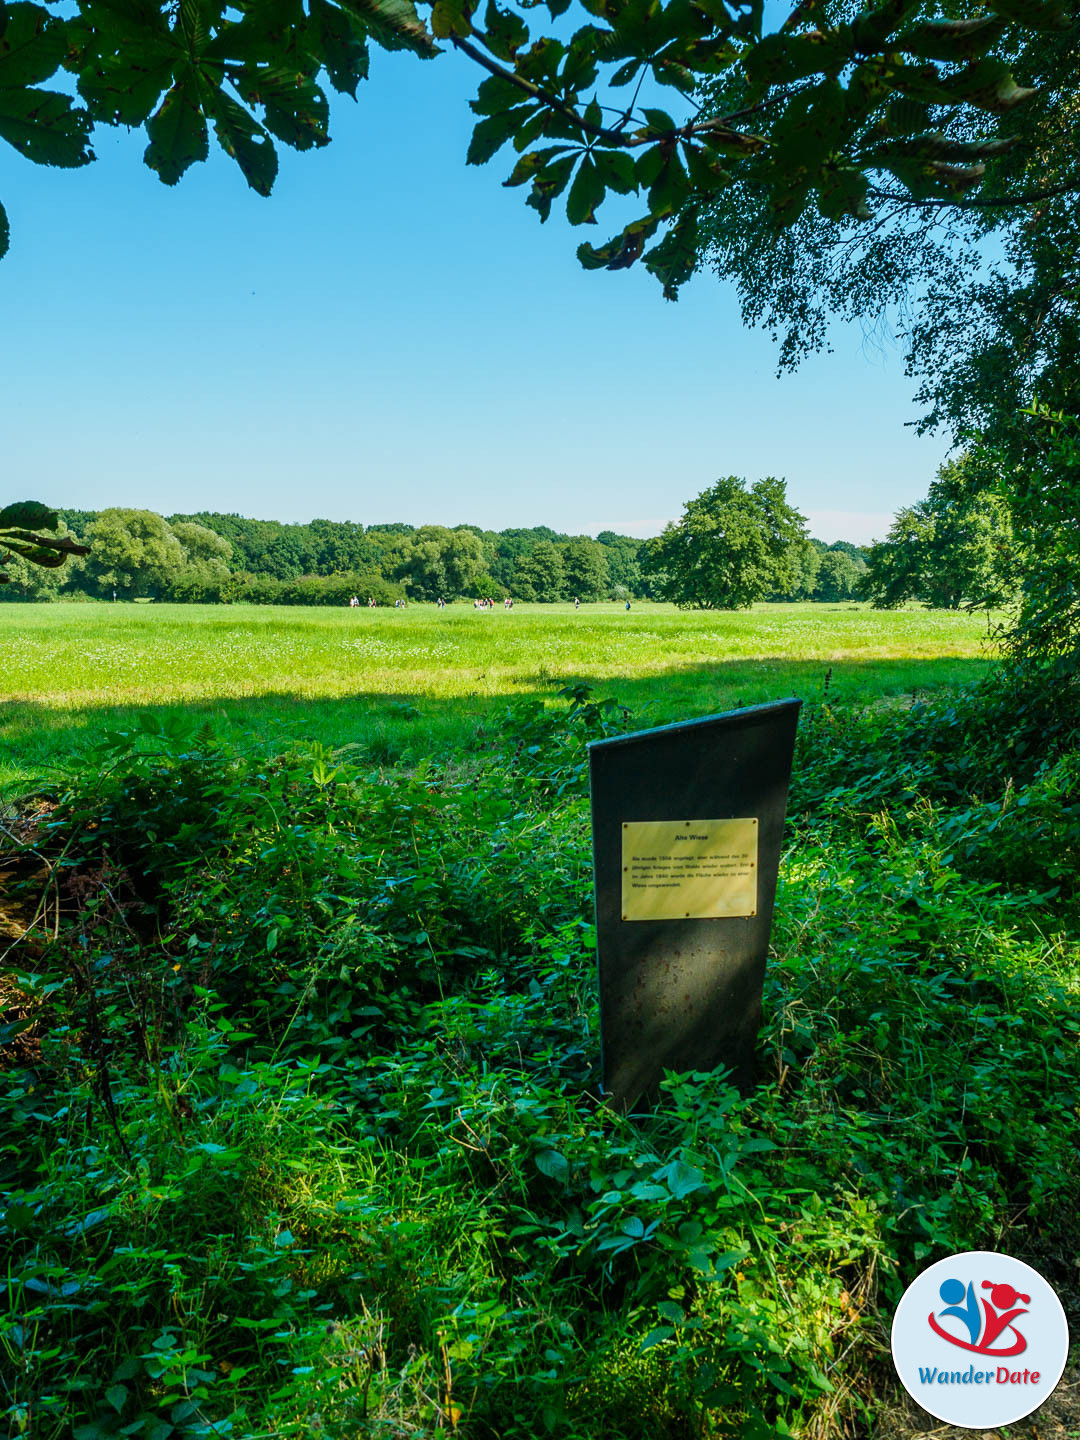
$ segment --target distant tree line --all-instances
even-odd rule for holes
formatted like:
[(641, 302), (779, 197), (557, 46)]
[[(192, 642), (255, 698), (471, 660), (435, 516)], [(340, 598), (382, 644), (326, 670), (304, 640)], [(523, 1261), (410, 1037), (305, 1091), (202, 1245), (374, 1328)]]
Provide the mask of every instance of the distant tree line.
[(472, 526), (374, 525), (323, 520), (292, 524), (211, 512), (166, 516), (138, 508), (61, 512), (57, 539), (85, 543), (91, 550), (60, 568), (43, 569), (14, 554), (5, 562), (10, 581), (0, 592), (8, 600), (91, 598), (345, 606), (354, 594), (363, 603), (510, 596), (526, 601), (660, 599), (695, 608), (739, 609), (760, 600), (841, 602), (856, 598), (886, 609), (917, 600), (933, 608), (997, 608), (1015, 597), (1021, 565), (1005, 502), (974, 473), (980, 461), (972, 453), (943, 465), (925, 500), (899, 511), (885, 540), (866, 548), (841, 540), (829, 546), (809, 536), (804, 517), (788, 503), (784, 481), (769, 477), (751, 484), (729, 475), (686, 504), (682, 517), (657, 537), (641, 540), (604, 530), (596, 538), (566, 535), (544, 526), (495, 532)]
[[(604, 530), (596, 538), (563, 534), (544, 526), (495, 532), (472, 526), (373, 525), (325, 520), (294, 524), (209, 512), (164, 516), (148, 510), (112, 508), (103, 511), (61, 511), (61, 532), (91, 546), (90, 552), (57, 571), (41, 571), (16, 559), (10, 567), (11, 581), (0, 593), (7, 600), (104, 598), (182, 601), (345, 605), (352, 595), (384, 605), (399, 599), (427, 601), (485, 596), (544, 602), (675, 598), (666, 561), (657, 559), (656, 544)], [(762, 593), (756, 599), (838, 601), (853, 597), (866, 570), (867, 552), (844, 541), (828, 546), (807, 536), (801, 517), (794, 533), (785, 532), (783, 560), (767, 569)], [(782, 499), (784, 482), (768, 481), (752, 488), (757, 495), (763, 486)], [(741, 591), (736, 604), (748, 603)]]

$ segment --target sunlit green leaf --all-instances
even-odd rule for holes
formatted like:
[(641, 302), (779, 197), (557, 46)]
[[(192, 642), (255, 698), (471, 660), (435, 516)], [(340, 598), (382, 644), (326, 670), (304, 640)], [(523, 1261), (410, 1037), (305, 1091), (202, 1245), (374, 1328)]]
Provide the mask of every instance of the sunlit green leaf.
[(571, 224), (595, 223), (594, 213), (596, 206), (602, 202), (606, 186), (590, 156), (585, 156), (575, 176), (567, 198), (567, 217)]
[(438, 52), (431, 35), (411, 0), (340, 0), (342, 7), (362, 22), (364, 30), (383, 48), (389, 50), (408, 49), (424, 58), (432, 56)]
[(264, 196), (270, 193), (277, 171), (277, 157), (272, 143), (262, 126), (240, 105), (223, 91), (218, 91), (212, 101), (212, 112), (214, 119), (216, 136), (226, 153), (236, 160), (250, 187)]
[(161, 180), (168, 185), (175, 185), (192, 163), (205, 160), (208, 154), (208, 135), (206, 121), (198, 102), (193, 81), (188, 77), (171, 88), (155, 115), (150, 118), (146, 127), (150, 140), (144, 156), (146, 164), (157, 172)]
[(520, 105), (512, 109), (500, 111), (479, 121), (473, 131), (467, 154), (467, 163), (474, 165), (485, 164), (513, 136), (523, 122), (533, 111), (530, 105)]
[(319, 52), (331, 83), (337, 91), (355, 97), (358, 83), (367, 77), (369, 69), (369, 51), (362, 31), (338, 5), (331, 4), (326, 0), (309, 0), (310, 18)]

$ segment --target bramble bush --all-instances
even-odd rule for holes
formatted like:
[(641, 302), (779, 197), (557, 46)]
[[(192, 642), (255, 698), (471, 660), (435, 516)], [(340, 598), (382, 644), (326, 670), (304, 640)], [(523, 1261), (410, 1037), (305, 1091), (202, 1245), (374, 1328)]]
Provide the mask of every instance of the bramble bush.
[(625, 728), (626, 711), (572, 686), (555, 707), (518, 706), (456, 766), (306, 745), (271, 760), (225, 748), (210, 729), (148, 719), (105, 742), (92, 773), (38, 801), (21, 834), (45, 868), (37, 939), (5, 982), (10, 1018), (0, 1037), (0, 1231), (8, 1261), (0, 1400), (11, 1434), (44, 1437), (450, 1436), (676, 1440), (705, 1435), (827, 1437), (868, 1421), (886, 1384), (889, 1312), (915, 1267), (956, 1250), (999, 1247), (1025, 1255), (1060, 1282), (1077, 1243), (1080, 975), (1076, 962), (1077, 747), (1070, 717), (1039, 697), (1020, 708), (1000, 688), (899, 715), (817, 710), (804, 719), (759, 1045), (759, 1087), (741, 1097), (723, 1074), (669, 1076), (656, 1113), (620, 1117), (599, 1097), (585, 742)]

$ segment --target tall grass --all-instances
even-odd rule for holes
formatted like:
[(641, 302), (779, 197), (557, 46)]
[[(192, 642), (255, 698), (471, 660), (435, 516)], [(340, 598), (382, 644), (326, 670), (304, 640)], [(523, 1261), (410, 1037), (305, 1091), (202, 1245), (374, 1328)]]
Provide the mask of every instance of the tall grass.
[(681, 612), (669, 605), (637, 604), (629, 613), (619, 606), (515, 606), (513, 611), (476, 612), (469, 606), (396, 610), (105, 604), (0, 606), (0, 650), (5, 698), (0, 707), (0, 785), (17, 788), (56, 767), (75, 764), (105, 731), (129, 725), (136, 711), (155, 706), (205, 716), (234, 743), (274, 750), (293, 737), (366, 746), (374, 758), (460, 754), (486, 742), (510, 696), (552, 697), (569, 679), (584, 679), (618, 693), (644, 719), (658, 723), (792, 694), (818, 700), (827, 684), (835, 701), (871, 704), (970, 681), (987, 667), (984, 617), (910, 609), (885, 613), (854, 605), (763, 605), (738, 613)]

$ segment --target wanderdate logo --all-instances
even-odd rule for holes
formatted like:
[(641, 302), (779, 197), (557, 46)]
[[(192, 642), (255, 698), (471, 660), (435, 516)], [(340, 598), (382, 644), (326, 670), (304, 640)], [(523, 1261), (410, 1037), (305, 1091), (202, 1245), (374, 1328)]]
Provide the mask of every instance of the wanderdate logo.
[[(1011, 1285), (982, 1280), (981, 1289), (990, 1291), (989, 1298), (981, 1297), (981, 1309), (971, 1282), (965, 1287), (962, 1280), (950, 1277), (939, 1286), (939, 1296), (948, 1304), (936, 1317), (932, 1312), (927, 1320), (933, 1331), (951, 1344), (981, 1355), (1012, 1356), (1022, 1353), (1027, 1347), (1027, 1341), (1015, 1323), (1016, 1318), (1028, 1312), (1016, 1305), (1016, 1301), (1030, 1302), (1030, 1295), (1018, 1292)], [(970, 1342), (944, 1328), (942, 1323), (947, 1317), (959, 1319), (967, 1329)], [(1010, 1332), (1014, 1338), (1011, 1344), (992, 1348), (1003, 1332)]]
[(1069, 1341), (1065, 1315), (1053, 1289), (1033, 1268), (1014, 1258), (990, 1252), (971, 1252), (948, 1258), (928, 1268), (908, 1287), (897, 1309), (892, 1330), (893, 1355), (899, 1377), (910, 1395), (930, 1414), (955, 1426), (984, 1429), (1011, 1424), (1038, 1408), (1054, 1390), (1065, 1366)]

